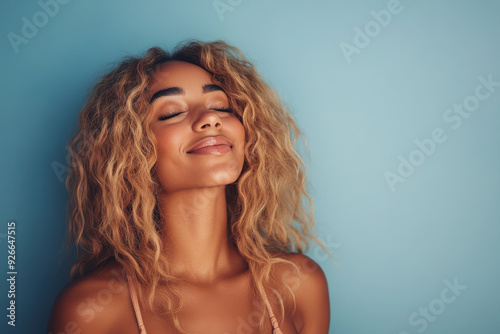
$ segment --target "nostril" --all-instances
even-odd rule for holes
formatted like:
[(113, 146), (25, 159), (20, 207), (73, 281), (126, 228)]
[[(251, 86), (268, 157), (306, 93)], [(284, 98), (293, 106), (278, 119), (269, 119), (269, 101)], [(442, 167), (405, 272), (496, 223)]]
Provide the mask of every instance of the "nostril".
[(215, 124), (211, 123), (206, 123), (201, 126), (201, 130), (202, 129), (208, 128), (213, 126), (217, 128), (222, 126), (220, 122), (216, 122)]
[(198, 119), (197, 119), (193, 125), (195, 129), (199, 131), (202, 130), (207, 130), (213, 128), (219, 129), (222, 128), (222, 123), (217, 114), (217, 113), (208, 111), (210, 112), (205, 112), (200, 114)]

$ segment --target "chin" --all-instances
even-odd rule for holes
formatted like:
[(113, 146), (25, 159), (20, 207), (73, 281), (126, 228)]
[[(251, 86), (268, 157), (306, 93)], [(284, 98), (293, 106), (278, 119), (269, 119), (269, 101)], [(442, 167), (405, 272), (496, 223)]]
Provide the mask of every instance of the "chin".
[(241, 173), (243, 166), (244, 165), (239, 163), (235, 162), (226, 164), (221, 168), (221, 166), (207, 173), (207, 176), (217, 185), (227, 185), (233, 183), (237, 180)]
[(228, 185), (233, 183), (237, 180), (239, 175), (235, 176), (234, 175), (232, 176), (225, 175), (213, 179), (210, 183), (209, 181), (210, 186), (223, 186)]

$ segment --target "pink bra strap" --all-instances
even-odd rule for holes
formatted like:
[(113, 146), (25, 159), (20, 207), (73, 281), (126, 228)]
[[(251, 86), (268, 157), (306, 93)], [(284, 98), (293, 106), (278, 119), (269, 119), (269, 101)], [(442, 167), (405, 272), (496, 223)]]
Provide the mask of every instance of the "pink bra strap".
[(273, 328), (273, 334), (283, 334), (283, 333), (279, 327), (278, 321), (277, 320), (273, 312), (272, 308), (268, 299), (267, 300), (267, 295), (265, 295), (264, 301), (266, 304), (267, 309), (270, 317)]
[(135, 279), (132, 276), (127, 274), (127, 277), (129, 289), (134, 310), (137, 320), (140, 331), (140, 334), (147, 334), (145, 328), (142, 317), (139, 304), (137, 295), (133, 280)]

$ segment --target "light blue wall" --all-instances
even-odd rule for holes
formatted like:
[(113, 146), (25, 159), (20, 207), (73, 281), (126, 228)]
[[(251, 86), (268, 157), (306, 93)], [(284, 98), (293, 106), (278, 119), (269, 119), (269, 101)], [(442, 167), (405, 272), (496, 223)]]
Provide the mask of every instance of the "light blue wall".
[[(16, 221), (17, 309), (15, 330), (6, 325), (7, 290), (6, 279), (2, 279), (0, 333), (43, 333), (51, 306), (58, 291), (67, 282), (70, 259), (61, 248), (65, 226), (66, 191), (54, 167), (67, 168), (65, 146), (75, 130), (77, 116), (93, 83), (109, 68), (109, 64), (126, 55), (139, 53), (156, 44), (169, 48), (188, 37), (206, 40), (222, 39), (242, 49), (290, 106), (308, 140), (310, 155), (308, 161), (319, 234), (337, 255), (338, 266), (330, 263), (316, 247), (310, 253), (323, 267), (328, 276), (332, 306), (331, 333), (346, 334), (433, 334), (492, 334), (500, 332), (500, 265), (500, 130), (500, 3), (496, 1), (447, 1), (401, 0), (360, 1), (220, 0), (232, 9), (218, 15), (212, 0), (194, 1), (71, 0), (45, 19), (36, 1), (3, 0), (0, 5), (1, 65), (0, 178), (0, 244), (5, 278), (7, 254), (7, 222)], [(41, 26), (15, 50), (7, 35), (11, 32), (22, 36), (23, 18)], [(453, 111), (453, 104), (465, 104), (472, 111), (464, 117)], [(415, 144), (416, 139), (427, 143), (428, 155)], [(400, 157), (420, 166), (403, 168)], [(392, 17), (379, 17), (383, 25), (374, 19), (382, 9)], [(490, 79), (495, 82), (489, 92), (481, 81)], [(386, 178), (387, 172), (393, 173), (393, 190)], [(456, 282), (460, 290), (443, 290)], [(368, 37), (357, 32), (367, 29)]]

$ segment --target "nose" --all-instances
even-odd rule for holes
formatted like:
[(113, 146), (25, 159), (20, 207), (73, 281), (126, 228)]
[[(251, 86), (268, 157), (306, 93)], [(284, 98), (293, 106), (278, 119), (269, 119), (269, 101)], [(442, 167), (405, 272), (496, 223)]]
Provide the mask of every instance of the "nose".
[(199, 117), (197, 119), (193, 124), (193, 129), (195, 132), (199, 132), (204, 131), (211, 129), (220, 129), (222, 126), (221, 120), (219, 116), (216, 112), (214, 112), (211, 110), (205, 110), (207, 109), (200, 111)]

